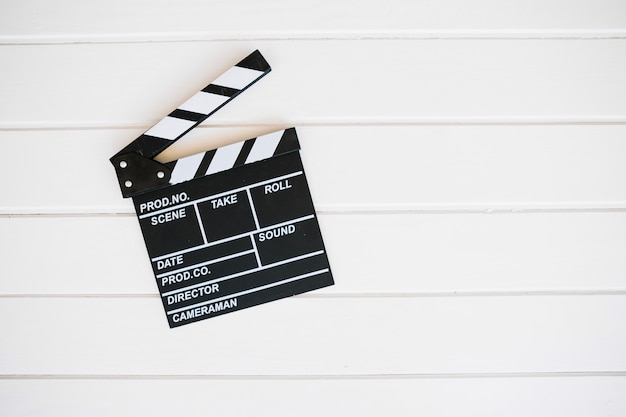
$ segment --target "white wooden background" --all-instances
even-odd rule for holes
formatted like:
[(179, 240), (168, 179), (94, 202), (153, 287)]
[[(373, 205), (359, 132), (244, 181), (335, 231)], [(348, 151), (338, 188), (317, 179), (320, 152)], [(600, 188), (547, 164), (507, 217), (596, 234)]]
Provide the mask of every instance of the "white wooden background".
[[(5, 416), (133, 416), (143, 415), (288, 416), (626, 416), (626, 2), (619, 0), (406, 0), (402, 1), (278, 0), (179, 1), (149, 0), (0, 0), (0, 415)], [(243, 56), (258, 47), (274, 68), (270, 75), (160, 157), (167, 160), (295, 125), (301, 138), (303, 158), (336, 282), (333, 287), (171, 330), (167, 325), (130, 201), (121, 199), (109, 157)]]

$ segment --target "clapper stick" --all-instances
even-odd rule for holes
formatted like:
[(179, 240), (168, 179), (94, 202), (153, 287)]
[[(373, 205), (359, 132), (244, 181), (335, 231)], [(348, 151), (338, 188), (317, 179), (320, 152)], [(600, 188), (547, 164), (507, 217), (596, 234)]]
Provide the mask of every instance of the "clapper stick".
[(271, 67), (258, 50), (252, 53), (224, 73), (214, 81), (190, 98), (111, 158), (119, 180), (121, 190), (124, 197), (129, 197), (150, 189), (169, 184), (171, 173), (169, 167), (152, 160), (156, 156), (271, 71)]
[(153, 158), (270, 71), (270, 67), (261, 54), (255, 51), (176, 109), (111, 158), (124, 197), (132, 197), (133, 202), (169, 326), (176, 327), (328, 286), (334, 283), (299, 152), (300, 147), (295, 128), (285, 129), (162, 164)]

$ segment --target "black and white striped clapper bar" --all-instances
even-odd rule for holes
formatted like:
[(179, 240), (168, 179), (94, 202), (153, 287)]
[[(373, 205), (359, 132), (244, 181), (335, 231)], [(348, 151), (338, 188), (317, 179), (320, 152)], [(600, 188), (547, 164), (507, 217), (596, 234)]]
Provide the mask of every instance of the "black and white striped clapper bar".
[(124, 197), (132, 197), (169, 325), (175, 327), (324, 287), (333, 285), (333, 279), (299, 153), (300, 147), (294, 127), (162, 164), (153, 158), (200, 123), (270, 72), (271, 68), (259, 51), (255, 51), (182, 104), (118, 153), (111, 158)]

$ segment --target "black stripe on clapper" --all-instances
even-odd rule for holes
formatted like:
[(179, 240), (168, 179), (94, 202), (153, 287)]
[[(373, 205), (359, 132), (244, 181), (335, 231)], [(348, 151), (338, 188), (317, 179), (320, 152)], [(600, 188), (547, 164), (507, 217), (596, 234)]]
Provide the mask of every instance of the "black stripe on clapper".
[(147, 158), (151, 158), (155, 155), (159, 153), (164, 149), (171, 145), (172, 141), (167, 139), (165, 139), (143, 134), (132, 142), (121, 151), (110, 159), (113, 160), (118, 155), (133, 152), (135, 152)]
[(194, 178), (196, 178), (204, 176), (216, 152), (216, 149), (208, 151), (204, 154), (204, 155), (202, 160), (195, 174), (194, 173)]
[(260, 52), (260, 51), (256, 50), (241, 61), (236, 65), (241, 67), (255, 70), (265, 72), (271, 70), (270, 66), (264, 58)]
[(241, 150), (233, 166), (235, 167), (239, 166), (244, 165), (247, 158), (253, 146), (256, 139), (249, 139), (244, 142)]
[(213, 84), (211, 84), (209, 85), (203, 89), (201, 91), (209, 93), (216, 94), (229, 97), (232, 97), (241, 91), (239, 90), (227, 87), (217, 85)]
[(290, 128), (285, 130), (274, 153), (274, 157), (275, 156), (301, 149), (300, 147), (297, 135), (295, 128)]
[(206, 115), (199, 113), (189, 111), (180, 109), (176, 109), (170, 113), (169, 116), (170, 117), (196, 122), (200, 122), (206, 118)]

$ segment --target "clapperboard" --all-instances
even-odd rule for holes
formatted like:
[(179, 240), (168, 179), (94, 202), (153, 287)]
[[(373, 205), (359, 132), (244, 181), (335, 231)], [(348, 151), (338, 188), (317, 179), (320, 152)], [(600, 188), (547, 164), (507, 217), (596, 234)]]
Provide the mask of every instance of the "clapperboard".
[(163, 164), (155, 161), (154, 157), (267, 74), (271, 68), (259, 51), (255, 51), (177, 108), (110, 159), (115, 168), (123, 196), (132, 198), (169, 325), (175, 327), (328, 286), (334, 283), (300, 156), (300, 147), (295, 128), (275, 132)]

